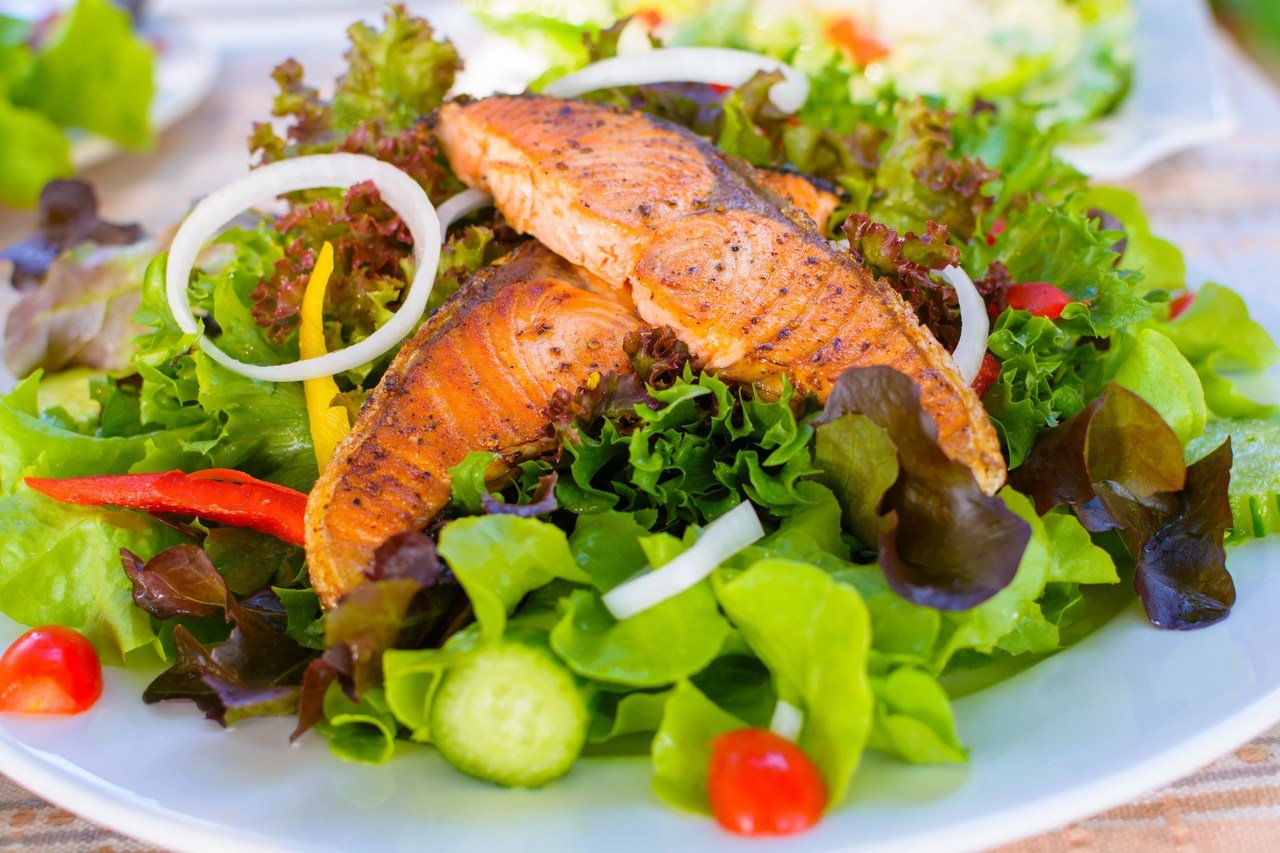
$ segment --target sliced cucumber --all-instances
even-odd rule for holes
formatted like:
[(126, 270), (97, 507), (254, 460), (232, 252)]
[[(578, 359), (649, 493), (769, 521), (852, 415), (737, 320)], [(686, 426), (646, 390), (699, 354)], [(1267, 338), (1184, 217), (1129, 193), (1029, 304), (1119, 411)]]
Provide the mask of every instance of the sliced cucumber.
[(444, 758), (457, 769), (475, 777), (509, 787), (538, 787), (567, 773), (584, 746), (589, 720), (587, 701), (574, 675), (543, 645), (507, 639), (496, 645), (484, 648), (447, 673), (434, 697), (431, 714), (432, 740)]

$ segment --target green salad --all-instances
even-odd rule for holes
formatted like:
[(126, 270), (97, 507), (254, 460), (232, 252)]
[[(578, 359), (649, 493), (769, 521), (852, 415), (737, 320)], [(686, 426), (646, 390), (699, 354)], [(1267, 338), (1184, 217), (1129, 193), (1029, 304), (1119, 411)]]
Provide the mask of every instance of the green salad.
[[(387, 539), (362, 583), (325, 611), (309, 581), (299, 508), (267, 518), (224, 505), (201, 513), (175, 511), (173, 491), (240, 484), (282, 507), (299, 507), (318, 476), (318, 432), (302, 384), (255, 381), (222, 367), (177, 325), (165, 293), (165, 254), (97, 218), (90, 194), (79, 193), (73, 233), (43, 233), (8, 251), (40, 310), (14, 310), (4, 348), (21, 381), (0, 400), (0, 611), (24, 625), (60, 624), (84, 633), (107, 663), (166, 667), (141, 697), (148, 703), (185, 698), (223, 725), (262, 715), (297, 715), (296, 737), (324, 738), (338, 759), (375, 764), (391, 760), (406, 742), (428, 743), (460, 771), (510, 787), (548, 785), (585, 757), (648, 756), (657, 797), (695, 813), (712, 808), (708, 777), (719, 735), (776, 724), (818, 769), (829, 808), (839, 806), (867, 749), (916, 764), (963, 763), (970, 757), (951, 700), (1062, 650), (1110, 619), (1149, 619), (1157, 629), (1201, 629), (1227, 617), (1236, 598), (1225, 556), (1232, 544), (1280, 532), (1280, 411), (1242, 382), (1275, 364), (1280, 352), (1234, 291), (1211, 282), (1191, 291), (1180, 251), (1152, 234), (1137, 198), (1121, 189), (1093, 185), (1052, 155), (1058, 136), (1035, 107), (982, 101), (950, 110), (951, 98), (859, 91), (854, 70), (836, 51), (812, 51), (803, 64), (812, 93), (796, 117), (778, 115), (766, 96), (777, 75), (760, 74), (738, 88), (675, 84), (603, 90), (589, 96), (689, 128), (735, 159), (800, 172), (831, 188), (840, 205), (820, 227), (901, 296), (938, 341), (953, 349), (962, 331), (956, 293), (938, 274), (954, 264), (970, 273), (992, 319), (985, 363), (975, 383), (1009, 464), (1009, 485), (991, 497), (938, 449), (937, 428), (910, 379), (889, 369), (848, 370), (824, 404), (790, 388), (769, 396), (706, 371), (668, 328), (628, 339), (629, 374), (598, 377), (547, 411), (547, 436), (511, 467), (477, 451), (451, 469), (452, 501), (427, 528)], [(298, 360), (313, 270), (326, 242), (335, 265), (318, 329), (329, 352), (368, 338), (403, 300), (414, 266), (408, 233), (371, 185), (291, 193), (284, 213), (237, 219), (201, 256), (189, 293), (205, 334), (236, 359), (268, 365)], [(462, 58), (423, 21), (393, 6), (381, 27), (353, 24), (347, 69), (326, 99), (293, 60), (278, 66), (274, 120), (254, 126), (250, 152), (259, 164), (330, 152), (367, 153), (407, 172), (438, 205), (464, 188), (439, 150), (429, 115), (447, 99)], [(608, 607), (609, 592), (694, 548), (744, 503), (753, 507), (764, 534), (677, 595), (626, 619)], [(448, 230), (428, 315), (482, 269), (526, 240), (489, 209)], [(393, 353), (334, 376), (334, 399), (352, 424), (387, 370)], [(582, 49), (564, 59), (578, 66), (615, 55), (625, 23), (572, 29)], [(80, 477), (143, 474), (88, 507)], [(1092, 22), (1102, 3), (1036, 3)], [(152, 490), (151, 514), (123, 509), (137, 483)]]
[(1132, 74), (1134, 13), (1129, 0), (953, 0), (944, 4), (923, 0), (531, 0), (472, 0), (468, 7), (493, 31), (512, 38), (548, 58), (555, 74), (581, 63), (586, 55), (581, 31), (607, 28), (618, 18), (635, 15), (628, 47), (642, 50), (646, 31), (673, 45), (712, 45), (739, 48), (774, 55), (814, 74), (835, 63), (856, 72), (843, 82), (855, 101), (889, 93), (906, 98), (925, 95), (942, 97), (952, 108), (967, 108), (976, 100), (1014, 102), (1034, 109), (1041, 126), (1077, 126), (1112, 111), (1128, 92)]
[(154, 91), (154, 51), (135, 31), (128, 11), (113, 0), (78, 0), (65, 12), (45, 21), (33, 22), (0, 14), (0, 205), (33, 206), (44, 183), (73, 173), (71, 145), (76, 132), (90, 132), (137, 150), (150, 145), (153, 135), (148, 114)]

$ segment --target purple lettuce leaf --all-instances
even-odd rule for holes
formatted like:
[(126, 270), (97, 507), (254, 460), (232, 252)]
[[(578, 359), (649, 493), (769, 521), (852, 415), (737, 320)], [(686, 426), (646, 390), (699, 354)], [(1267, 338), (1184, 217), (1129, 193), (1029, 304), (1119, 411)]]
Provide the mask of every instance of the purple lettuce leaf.
[(970, 609), (995, 595), (1012, 581), (1032, 533), (1029, 525), (1012, 512), (1000, 498), (984, 494), (969, 468), (948, 458), (938, 444), (936, 423), (920, 403), (918, 387), (909, 377), (889, 367), (850, 368), (839, 377), (815, 426), (823, 426), (851, 414), (864, 415), (886, 433), (897, 449), (899, 474), (880, 499), (879, 508), (886, 525), (876, 544), (882, 569), (889, 584), (899, 595), (916, 604), (951, 611)]
[(1136, 395), (1112, 383), (1102, 396), (1072, 418), (1040, 437), (1024, 465), (1011, 472), (1011, 484), (1032, 496), (1041, 515), (1058, 505), (1071, 506), (1087, 530), (1096, 533), (1115, 531), (1135, 561), (1134, 587), (1152, 624), (1162, 629), (1187, 630), (1214, 624), (1227, 616), (1235, 600), (1235, 587), (1225, 565), (1224, 535), (1233, 522), (1228, 496), (1232, 453), (1229, 441), (1191, 467), (1185, 465), (1180, 442), (1158, 413)]

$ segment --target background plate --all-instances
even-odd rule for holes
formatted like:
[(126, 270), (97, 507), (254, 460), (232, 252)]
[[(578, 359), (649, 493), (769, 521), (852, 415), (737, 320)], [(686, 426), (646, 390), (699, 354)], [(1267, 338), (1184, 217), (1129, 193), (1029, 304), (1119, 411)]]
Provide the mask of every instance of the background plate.
[(1098, 142), (1065, 147), (1059, 153), (1084, 173), (1106, 181), (1131, 177), (1171, 154), (1225, 139), (1236, 129), (1236, 118), (1222, 75), (1214, 24), (1205, 0), (1133, 0), (1138, 17), (1135, 39), (1135, 68), (1133, 88), (1116, 114), (1094, 124), (1087, 132), (1099, 134)]

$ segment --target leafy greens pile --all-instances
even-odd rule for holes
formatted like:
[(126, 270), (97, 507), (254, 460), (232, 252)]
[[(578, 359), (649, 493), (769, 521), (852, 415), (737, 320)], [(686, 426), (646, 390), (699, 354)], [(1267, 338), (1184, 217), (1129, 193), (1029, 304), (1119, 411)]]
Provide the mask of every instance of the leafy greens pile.
[(134, 32), (130, 14), (111, 0), (77, 0), (70, 10), (51, 21), (36, 24), (0, 14), (0, 204), (28, 206), (35, 202), (45, 182), (72, 174), (68, 129), (86, 130), (132, 148), (144, 148), (152, 141), (149, 111), (154, 91), (152, 48)]
[[(211, 362), (168, 316), (159, 261), (144, 274), (136, 323), (145, 328), (128, 367), (65, 380), (35, 372), (0, 401), (0, 606), (12, 619), (76, 626), (111, 660), (161, 653), (171, 666), (148, 687), (146, 701), (186, 698), (223, 724), (255, 715), (298, 713), (297, 737), (314, 727), (342, 759), (385, 762), (403, 739), (439, 743), (434, 718), (441, 686), (501, 643), (515, 643), (564, 670), (587, 704), (586, 751), (651, 753), (656, 793), (678, 806), (705, 811), (708, 741), (724, 730), (767, 723), (779, 699), (805, 711), (800, 746), (815, 760), (837, 804), (867, 748), (921, 763), (966, 761), (949, 695), (965, 674), (1003, 671), (1068, 646), (1116, 609), (1105, 590), (1129, 575), (1152, 623), (1167, 628), (1196, 628), (1224, 618), (1235, 599), (1222, 544), (1280, 530), (1276, 409), (1249, 398), (1236, 378), (1274, 363), (1280, 353), (1231, 290), (1208, 284), (1175, 316), (1186, 273), (1177, 249), (1154, 237), (1131, 194), (1093, 186), (1051, 155), (1057, 136), (1039, 131), (1034, 115), (1008, 107), (951, 113), (932, 100), (850, 102), (843, 65), (814, 69), (814, 95), (796, 123), (768, 113), (766, 74), (729, 93), (687, 84), (596, 93), (688, 126), (755, 165), (796, 167), (841, 189), (842, 207), (823, 228), (845, 231), (855, 257), (904, 296), (945, 345), (958, 337), (956, 298), (932, 272), (958, 261), (974, 276), (995, 320), (989, 349), (1000, 370), (982, 396), (1010, 459), (1012, 485), (991, 497), (937, 447), (935, 428), (909, 379), (885, 367), (848, 370), (823, 406), (788, 389), (772, 400), (703, 372), (668, 331), (652, 330), (626, 344), (635, 371), (557, 395), (535, 457), (500, 473), (492, 454), (472, 454), (452, 470), (453, 503), (427, 530), (398, 535), (380, 547), (368, 581), (322, 615), (299, 549), (250, 531), (56, 504), (23, 486), (22, 478), (223, 467), (306, 491), (318, 477), (301, 389), (248, 380)], [(403, 227), (367, 186), (344, 193), (298, 193), (285, 214), (232, 228), (191, 284), (192, 302), (223, 350), (250, 362), (294, 360), (302, 282), (323, 240), (333, 243), (339, 267), (325, 304), (331, 349), (368, 336), (400, 299), (411, 263)], [(424, 23), (393, 6), (382, 30), (353, 25), (349, 71), (326, 102), (290, 62), (277, 69), (284, 133), (259, 125), (250, 143), (264, 161), (319, 151), (365, 151), (407, 169), (436, 200), (459, 187), (419, 115), (442, 102), (458, 67), (457, 54)], [(601, 596), (648, 566), (659, 567), (692, 546), (704, 526), (746, 499), (757, 508), (768, 534), (693, 587), (628, 620), (614, 620)], [(447, 292), (517, 240), (497, 216), (452, 232), (436, 287)], [(1013, 286), (1050, 282), (1072, 300), (1057, 318), (1007, 306)], [(353, 414), (386, 368), (383, 360), (338, 378)], [(587, 56), (615, 51), (618, 27), (588, 37)]]

